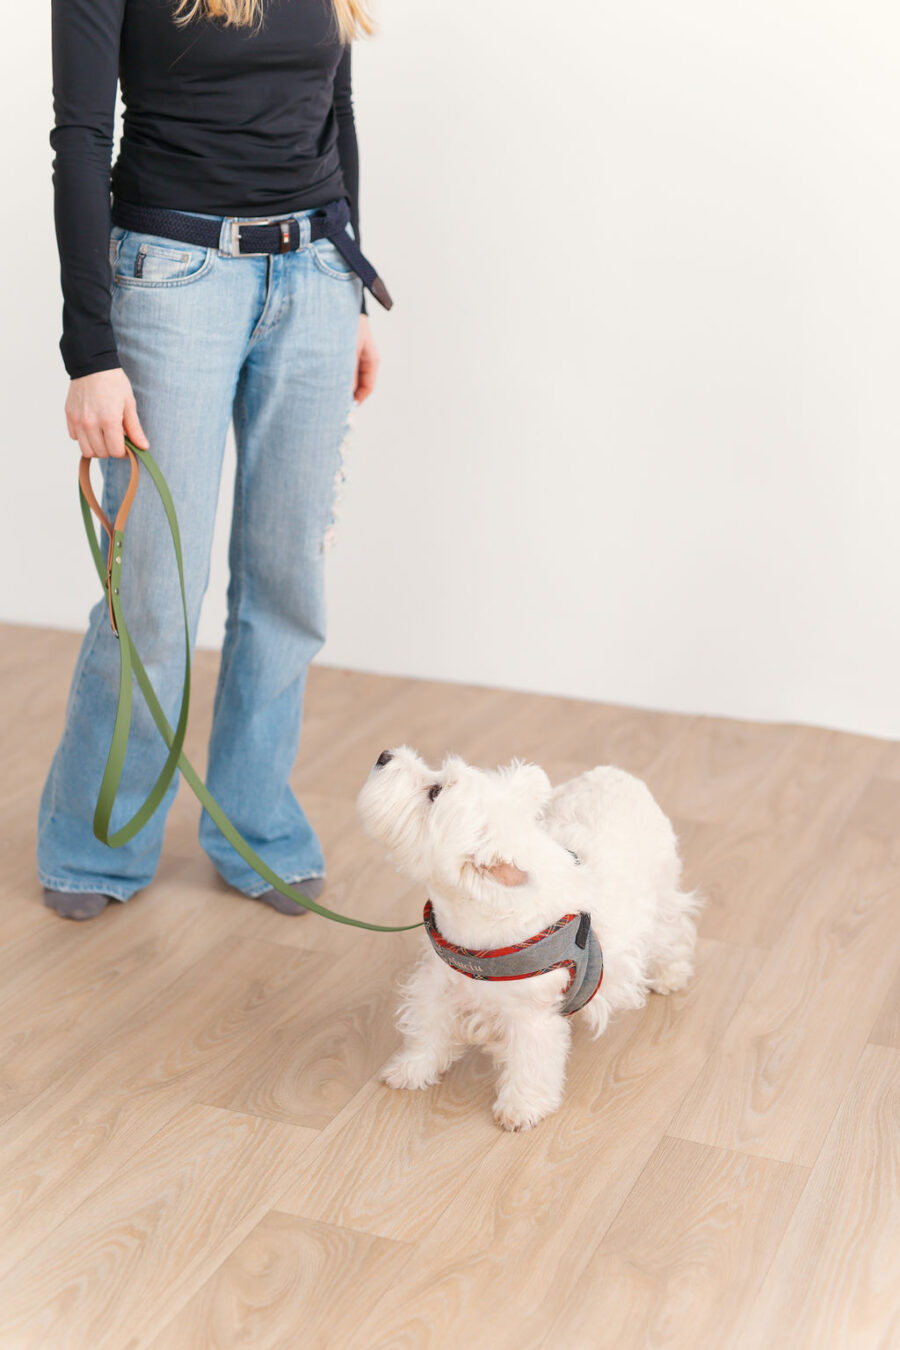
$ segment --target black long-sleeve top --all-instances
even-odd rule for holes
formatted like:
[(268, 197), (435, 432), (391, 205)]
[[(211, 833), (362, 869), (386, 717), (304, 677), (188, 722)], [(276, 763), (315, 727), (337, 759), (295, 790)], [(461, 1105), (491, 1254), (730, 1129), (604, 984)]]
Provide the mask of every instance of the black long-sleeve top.
[[(314, 207), (338, 196), (347, 197), (354, 233), (360, 239), (358, 199), (359, 161), (351, 91), (351, 47), (338, 42), (331, 0), (265, 0), (263, 27), (229, 28), (221, 19), (196, 18), (183, 27), (173, 21), (174, 0), (52, 0), (54, 214), (63, 298), (63, 330), (59, 345), (67, 372), (73, 378), (120, 365), (110, 320), (109, 248), (111, 192), (125, 201), (221, 215), (269, 215)], [(123, 128), (118, 157), (111, 167), (117, 80), (123, 93)]]

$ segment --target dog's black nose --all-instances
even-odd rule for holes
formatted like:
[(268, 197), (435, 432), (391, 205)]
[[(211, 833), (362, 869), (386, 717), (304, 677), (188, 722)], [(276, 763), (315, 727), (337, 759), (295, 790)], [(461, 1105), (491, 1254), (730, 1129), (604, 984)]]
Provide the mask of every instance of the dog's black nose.
[(376, 761), (376, 767), (382, 767), (388, 763), (393, 757), (393, 756), (389, 750), (383, 750)]

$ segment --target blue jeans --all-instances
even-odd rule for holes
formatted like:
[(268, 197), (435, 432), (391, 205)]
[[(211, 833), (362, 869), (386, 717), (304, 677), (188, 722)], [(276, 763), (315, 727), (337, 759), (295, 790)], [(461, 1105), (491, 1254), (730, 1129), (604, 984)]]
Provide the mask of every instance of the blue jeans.
[[(342, 477), (342, 446), (350, 422), (362, 284), (330, 239), (309, 241), (311, 209), (292, 213), (300, 223), (300, 249), (277, 255), (235, 254), (229, 218), (223, 218), (218, 247), (205, 248), (113, 226), (110, 235), (111, 317), (121, 364), (132, 385), (143, 430), (171, 488), (182, 534), (192, 643), (208, 578), (215, 511), (228, 428), (233, 417), (237, 462), (229, 556), (228, 614), (213, 712), (206, 779), (213, 796), (266, 862), (289, 882), (326, 874), (321, 845), (288, 782), (298, 750), (307, 665), (325, 641), (324, 553), (333, 530), (335, 494)], [(165, 820), (176, 782), (147, 826), (130, 843), (113, 850), (95, 838), (91, 821), (113, 726), (120, 655), (103, 598), (93, 608), (74, 672), (62, 735), (42, 793), (38, 827), (38, 875), (45, 887), (68, 892), (98, 891), (123, 901), (152, 880), (160, 856)], [(129, 627), (170, 723), (177, 715), (184, 660), (183, 622), (173, 554), (163, 513), (151, 482), (143, 479), (127, 525), (121, 599)], [(131, 816), (158, 776), (167, 750), (136, 687), (130, 742), (112, 829)], [(199, 831), (201, 844), (225, 880), (248, 896), (259, 895), (268, 885), (242, 861), (203, 811)], [(102, 459), (104, 511), (114, 517), (127, 482), (127, 460)]]

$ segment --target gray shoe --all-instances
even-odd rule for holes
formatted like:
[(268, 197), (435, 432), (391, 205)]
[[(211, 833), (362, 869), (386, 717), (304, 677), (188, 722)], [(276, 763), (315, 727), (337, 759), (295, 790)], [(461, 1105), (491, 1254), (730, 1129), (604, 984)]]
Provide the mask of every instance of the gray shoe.
[[(274, 889), (270, 889), (255, 898), (275, 909), (280, 913), (288, 915), (297, 915), (309, 912), (307, 908), (291, 900)], [(290, 884), (313, 900), (317, 900), (324, 887), (325, 877), (309, 877)]]
[(102, 912), (110, 902), (111, 898), (105, 894), (89, 892), (85, 893), (56, 891), (49, 888), (44, 888), (44, 904), (58, 913), (61, 917), (76, 920), (83, 920), (93, 918)]

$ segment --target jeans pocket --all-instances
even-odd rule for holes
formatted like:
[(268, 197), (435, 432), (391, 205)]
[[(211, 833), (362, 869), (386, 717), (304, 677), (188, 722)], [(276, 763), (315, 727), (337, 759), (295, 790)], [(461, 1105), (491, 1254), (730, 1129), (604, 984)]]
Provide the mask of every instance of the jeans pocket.
[(216, 259), (216, 249), (199, 246), (162, 236), (129, 230), (114, 225), (110, 233), (110, 259), (114, 282), (118, 286), (145, 288), (180, 286), (196, 281), (210, 271)]
[[(317, 266), (327, 275), (344, 280), (353, 278), (358, 275), (350, 266), (347, 260), (331, 239), (326, 236), (312, 242), (310, 246)], [(345, 227), (346, 232), (353, 238), (352, 226), (348, 223)]]

